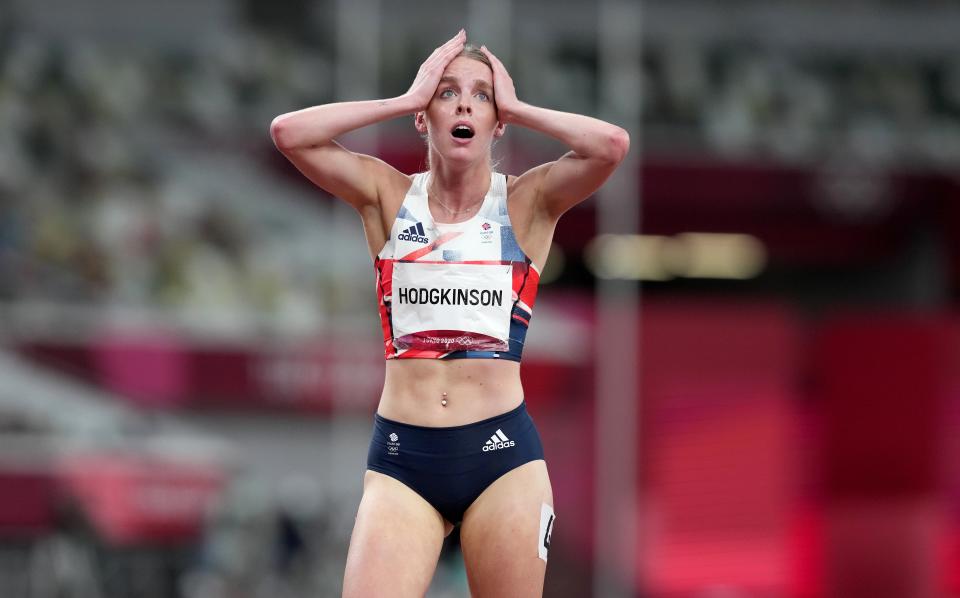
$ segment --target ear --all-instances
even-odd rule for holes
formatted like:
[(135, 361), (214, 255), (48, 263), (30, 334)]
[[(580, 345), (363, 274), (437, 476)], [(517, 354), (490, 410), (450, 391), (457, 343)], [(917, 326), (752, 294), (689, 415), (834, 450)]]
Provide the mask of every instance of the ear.
[(505, 132), (506, 128), (506, 124), (501, 124), (503, 123), (498, 122), (496, 127), (494, 130), (493, 134), (495, 138), (499, 138), (503, 136)]
[(415, 125), (416, 129), (421, 135), (425, 135), (428, 133), (426, 124), (425, 119), (425, 111), (420, 111), (415, 114)]

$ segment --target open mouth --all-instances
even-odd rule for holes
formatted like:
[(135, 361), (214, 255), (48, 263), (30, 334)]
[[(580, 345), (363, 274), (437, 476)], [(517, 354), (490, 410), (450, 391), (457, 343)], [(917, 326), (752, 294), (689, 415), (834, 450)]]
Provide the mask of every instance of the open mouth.
[(455, 126), (451, 133), (455, 138), (464, 139), (471, 139), (474, 135), (474, 130), (467, 125), (461, 124)]

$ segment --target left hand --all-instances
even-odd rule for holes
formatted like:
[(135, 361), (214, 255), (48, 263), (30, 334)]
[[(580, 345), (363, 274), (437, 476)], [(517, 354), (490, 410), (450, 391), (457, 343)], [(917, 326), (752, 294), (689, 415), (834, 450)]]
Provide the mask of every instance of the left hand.
[(493, 75), (494, 97), (496, 107), (499, 120), (503, 124), (510, 122), (512, 115), (521, 104), (517, 97), (513, 81), (501, 61), (488, 50), (485, 46), (481, 46), (481, 50), (489, 59), (492, 65)]

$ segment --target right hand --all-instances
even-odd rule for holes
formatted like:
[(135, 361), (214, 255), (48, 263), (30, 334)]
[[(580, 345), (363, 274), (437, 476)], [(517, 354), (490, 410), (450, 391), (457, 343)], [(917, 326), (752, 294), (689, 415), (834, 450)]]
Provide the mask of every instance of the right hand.
[(413, 82), (406, 95), (415, 100), (417, 112), (425, 110), (435, 93), (445, 69), (459, 54), (464, 48), (466, 41), (466, 31), (462, 28), (459, 33), (444, 44), (435, 49), (433, 53), (423, 62)]

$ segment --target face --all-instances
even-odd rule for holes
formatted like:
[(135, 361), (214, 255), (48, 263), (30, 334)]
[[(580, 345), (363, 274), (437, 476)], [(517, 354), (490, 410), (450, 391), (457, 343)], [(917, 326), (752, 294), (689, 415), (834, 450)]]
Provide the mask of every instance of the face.
[(493, 138), (501, 136), (504, 130), (497, 120), (491, 69), (478, 60), (466, 57), (458, 57), (448, 65), (433, 97), (425, 112), (417, 113), (416, 122), (418, 131), (429, 136), (431, 147), (446, 159), (468, 162), (479, 159), (489, 159), (489, 152)]

